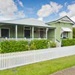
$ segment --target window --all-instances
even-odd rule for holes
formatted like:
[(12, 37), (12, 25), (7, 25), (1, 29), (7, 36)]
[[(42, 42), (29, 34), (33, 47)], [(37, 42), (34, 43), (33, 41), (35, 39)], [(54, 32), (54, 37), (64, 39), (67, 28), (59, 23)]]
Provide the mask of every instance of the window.
[(7, 38), (5, 37), (9, 38), (9, 29), (1, 29), (1, 37), (3, 38)]
[(63, 32), (61, 35), (61, 37), (65, 39), (68, 38), (68, 32)]

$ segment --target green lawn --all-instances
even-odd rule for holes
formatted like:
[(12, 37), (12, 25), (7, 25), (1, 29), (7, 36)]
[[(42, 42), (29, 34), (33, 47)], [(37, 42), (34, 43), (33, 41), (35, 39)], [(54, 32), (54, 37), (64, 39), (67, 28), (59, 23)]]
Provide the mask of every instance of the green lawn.
[(7, 70), (0, 71), (0, 75), (49, 75), (57, 71), (70, 67), (75, 66), (75, 55), (67, 57), (66, 57), (53, 60), (46, 61), (38, 63), (32, 64), (31, 65), (23, 66), (11, 69)]

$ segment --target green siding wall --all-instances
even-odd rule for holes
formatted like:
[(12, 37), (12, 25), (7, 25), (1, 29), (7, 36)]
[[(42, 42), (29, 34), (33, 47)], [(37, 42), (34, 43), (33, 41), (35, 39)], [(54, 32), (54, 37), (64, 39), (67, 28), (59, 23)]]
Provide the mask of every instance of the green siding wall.
[(19, 24), (17, 31), (18, 29), (18, 38), (24, 38), (24, 26), (20, 26)]
[(55, 41), (55, 29), (49, 29), (48, 32), (48, 39), (53, 40), (51, 41)]
[[(60, 23), (53, 23), (49, 25), (57, 28), (55, 29), (56, 35), (56, 39), (59, 41), (61, 41), (61, 28), (63, 27), (70, 28), (72, 31), (72, 24), (68, 23), (62, 23), (64, 22)], [(73, 38), (73, 33), (71, 32), (69, 33), (68, 34), (68, 38), (71, 39)]]
[[(61, 27), (67, 27), (71, 29), (72, 31), (72, 25), (71, 24), (63, 23), (62, 22)], [(71, 39), (73, 38), (73, 32), (69, 32), (68, 35), (69, 35), (68, 38)]]

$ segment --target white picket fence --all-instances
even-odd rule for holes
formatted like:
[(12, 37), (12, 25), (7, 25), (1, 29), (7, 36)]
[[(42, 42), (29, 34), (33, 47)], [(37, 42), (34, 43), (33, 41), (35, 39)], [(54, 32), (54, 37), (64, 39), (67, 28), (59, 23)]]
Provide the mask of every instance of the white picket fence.
[(57, 58), (71, 55), (75, 55), (75, 46), (71, 46), (69, 47), (64, 47), (52, 48), (40, 50), (29, 51), (21, 52), (14, 53), (0, 54), (0, 70), (8, 69), (11, 68), (24, 65), (30, 64), (42, 61), (49, 60)]

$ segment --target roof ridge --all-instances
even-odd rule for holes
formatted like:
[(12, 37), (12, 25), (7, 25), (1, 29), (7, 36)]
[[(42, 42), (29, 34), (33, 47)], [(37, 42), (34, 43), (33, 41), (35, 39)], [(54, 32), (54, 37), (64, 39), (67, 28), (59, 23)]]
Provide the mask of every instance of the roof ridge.
[(65, 17), (66, 17), (71, 21), (72, 21), (73, 24), (75, 24), (75, 22), (70, 18), (66, 15), (56, 20), (49, 22), (48, 23), (56, 22), (64, 18)]

